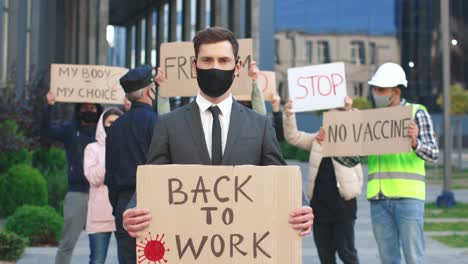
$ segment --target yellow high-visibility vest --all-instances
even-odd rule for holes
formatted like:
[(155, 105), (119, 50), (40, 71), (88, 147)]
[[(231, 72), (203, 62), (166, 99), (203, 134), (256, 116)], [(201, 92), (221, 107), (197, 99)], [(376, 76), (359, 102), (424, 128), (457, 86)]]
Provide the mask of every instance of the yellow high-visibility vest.
[[(379, 194), (389, 198), (412, 198), (421, 200), (425, 200), (425, 164), (424, 160), (417, 156), (414, 151), (407, 153), (376, 155), (368, 156), (368, 171), (367, 199), (374, 199), (379, 197)], [(419, 109), (426, 110), (424, 106), (412, 103), (413, 117)]]

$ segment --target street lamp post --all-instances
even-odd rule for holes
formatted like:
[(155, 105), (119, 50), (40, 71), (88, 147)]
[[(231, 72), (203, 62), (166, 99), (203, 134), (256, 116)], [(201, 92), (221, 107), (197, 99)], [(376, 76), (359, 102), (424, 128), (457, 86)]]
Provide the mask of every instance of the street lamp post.
[(444, 177), (442, 194), (437, 199), (437, 205), (440, 207), (450, 207), (456, 204), (453, 192), (450, 191), (451, 183), (451, 152), (452, 144), (451, 139), (452, 135), (450, 129), (450, 51), (450, 37), (449, 39), (450, 29), (449, 21), (450, 17), (450, 0), (441, 0), (440, 3), (441, 15), (440, 13), (441, 21), (441, 37), (442, 59), (443, 93), (443, 100), (444, 132)]

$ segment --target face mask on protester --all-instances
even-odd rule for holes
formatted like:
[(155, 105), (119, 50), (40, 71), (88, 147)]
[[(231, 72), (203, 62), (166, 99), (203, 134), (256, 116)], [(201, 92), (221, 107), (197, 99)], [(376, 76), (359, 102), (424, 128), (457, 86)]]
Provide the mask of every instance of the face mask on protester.
[(234, 80), (235, 67), (231, 70), (222, 70), (214, 68), (208, 69), (201, 69), (197, 67), (196, 69), (197, 73), (197, 81), (199, 86), (203, 93), (210, 97), (215, 98), (219, 97), (225, 93), (231, 86)]
[(107, 135), (110, 127), (108, 127), (104, 126), (104, 128), (106, 135)]
[(86, 111), (84, 112), (79, 112), (78, 116), (79, 120), (83, 121), (86, 123), (97, 123), (99, 119), (99, 116), (97, 112)]
[(381, 108), (390, 106), (392, 102), (393, 96), (393, 92), (389, 95), (383, 95), (385, 96), (378, 95), (374, 92), (373, 91), (373, 96), (376, 108)]

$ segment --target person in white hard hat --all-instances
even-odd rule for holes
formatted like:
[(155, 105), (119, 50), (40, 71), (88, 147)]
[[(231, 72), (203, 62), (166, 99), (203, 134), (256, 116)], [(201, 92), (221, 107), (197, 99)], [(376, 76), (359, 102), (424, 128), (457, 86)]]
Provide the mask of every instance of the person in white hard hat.
[(385, 63), (379, 67), (377, 71), (368, 83), (372, 88), (374, 103), (377, 108), (384, 107), (412, 106), (414, 119), (408, 128), (407, 134), (411, 141), (412, 151), (408, 153), (404, 153), (380, 155), (372, 155), (368, 157), (368, 165), (369, 171), (367, 187), (367, 197), (370, 201), (373, 232), (378, 245), (380, 258), (383, 264), (396, 264), (401, 263), (400, 244), (403, 251), (405, 262), (409, 264), (420, 263), (425, 263), (423, 226), (424, 222), (425, 178), (424, 161), (437, 162), (439, 152), (437, 143), (435, 139), (431, 117), (424, 106), (407, 102), (402, 96), (402, 92), (408, 85), (405, 73), (400, 65), (392, 63)]

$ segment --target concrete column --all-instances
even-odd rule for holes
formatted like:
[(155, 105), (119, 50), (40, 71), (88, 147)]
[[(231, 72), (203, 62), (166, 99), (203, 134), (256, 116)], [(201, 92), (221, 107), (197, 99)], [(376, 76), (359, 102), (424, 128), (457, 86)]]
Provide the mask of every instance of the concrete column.
[(169, 41), (172, 42), (173, 42), (177, 40), (177, 4), (176, 0), (170, 0), (169, 3), (169, 20), (168, 18), (169, 24), (169, 35), (168, 33)]
[(78, 12), (77, 17), (78, 29), (77, 34), (78, 40), (77, 38), (78, 46), (77, 45), (78, 52), (77, 63), (82, 64), (88, 64), (88, 51), (89, 49), (87, 40), (88, 36), (88, 24), (89, 20), (88, 11), (88, 0), (78, 0)]
[(253, 1), (251, 0), (245, 0), (245, 24), (244, 22), (245, 27), (244, 29), (245, 34), (245, 38), (251, 38), (252, 36), (252, 22), (253, 18), (252, 9)]
[(183, 0), (182, 15), (182, 39), (185, 41), (190, 41), (191, 39), (191, 1), (195, 1), (193, 0)]
[(100, 51), (98, 50), (99, 26), (99, 4), (100, 0), (92, 0), (88, 2), (88, 29), (88, 36), (87, 40), (89, 49), (88, 56), (88, 64), (99, 64), (97, 60), (97, 55)]
[(5, 53), (4, 55), (4, 48), (3, 43), (4, 45), (3, 39), (4, 31), (3, 31), (5, 26), (4, 25), (4, 13), (3, 9), (4, 5), (4, 0), (0, 0), (0, 45), (0, 82), (2, 82), (5, 78), (5, 76), (3, 76), (3, 60), (6, 55)]
[(221, 0), (210, 0), (211, 2), (211, 7), (210, 14), (211, 20), (210, 18), (211, 24), (211, 26), (222, 26), (222, 5)]
[(156, 60), (157, 58), (157, 63), (159, 66), (160, 58), (160, 46), (163, 40), (164, 36), (164, 5), (160, 5), (157, 10), (157, 36), (156, 41), (157, 53)]
[(206, 0), (195, 0), (197, 1), (196, 8), (196, 30), (198, 31), (206, 28), (207, 24), (206, 26)]
[(138, 20), (135, 25), (135, 66), (137, 66), (141, 65), (141, 52), (142, 48), (141, 33), (142, 30), (141, 29), (142, 25), (141, 20)]
[(130, 24), (126, 26), (125, 46), (125, 64), (127, 68), (130, 68), (131, 66), (131, 58), (132, 40), (132, 25)]
[(240, 38), (241, 28), (241, 10), (240, 6), (241, 4), (239, 0), (229, 0), (229, 8), (230, 12), (229, 21), (229, 29), (234, 33), (237, 38)]
[(24, 98), (25, 86), (26, 41), (27, 4), (27, 0), (19, 0), (15, 1), (10, 1), (9, 26), (9, 35), (8, 40), (9, 42), (8, 47), (10, 56), (8, 56), (8, 73), (9, 75), (14, 69), (15, 73), (13, 77), (16, 79), (9, 80), (15, 83), (16, 89), (16, 100), (20, 100)]
[(105, 65), (107, 62), (107, 54), (108, 44), (106, 40), (107, 25), (109, 24), (109, 7), (110, 5), (109, 0), (99, 0), (99, 8), (98, 17), (97, 21), (98, 21), (97, 44), (97, 64)]

